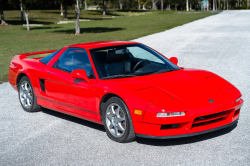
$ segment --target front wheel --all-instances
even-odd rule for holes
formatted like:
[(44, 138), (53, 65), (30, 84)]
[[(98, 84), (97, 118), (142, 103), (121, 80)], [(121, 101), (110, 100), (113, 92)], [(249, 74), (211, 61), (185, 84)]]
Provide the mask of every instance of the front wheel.
[(103, 118), (104, 126), (108, 136), (113, 140), (120, 143), (125, 142), (129, 142), (135, 139), (135, 135), (131, 117), (128, 109), (126, 105), (120, 98), (116, 97), (111, 97), (106, 103), (104, 109)]
[(41, 107), (37, 104), (37, 100), (35, 95), (34, 92), (32, 85), (28, 77), (25, 76), (21, 78), (18, 89), (19, 96), (19, 100), (21, 104), (23, 109), (28, 112), (34, 112), (39, 111)]

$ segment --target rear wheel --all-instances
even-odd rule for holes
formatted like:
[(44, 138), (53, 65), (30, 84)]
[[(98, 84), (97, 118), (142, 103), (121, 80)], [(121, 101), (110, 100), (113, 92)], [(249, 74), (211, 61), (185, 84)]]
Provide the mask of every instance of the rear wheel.
[(104, 107), (103, 120), (105, 128), (106, 131), (108, 136), (113, 140), (117, 142), (127, 142), (131, 141), (135, 139), (135, 135), (131, 117), (128, 109), (126, 105), (120, 98), (116, 97), (111, 97), (106, 103)]
[(32, 85), (28, 77), (25, 76), (21, 78), (18, 89), (19, 96), (19, 100), (24, 110), (28, 112), (34, 112), (39, 111), (41, 107), (37, 104), (37, 100), (35, 95), (34, 92)]

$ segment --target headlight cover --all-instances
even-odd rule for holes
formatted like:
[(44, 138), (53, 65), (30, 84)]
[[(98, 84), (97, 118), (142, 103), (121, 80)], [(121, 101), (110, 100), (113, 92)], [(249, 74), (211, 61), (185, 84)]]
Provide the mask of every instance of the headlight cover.
[(241, 100), (241, 96), (240, 98), (236, 99), (236, 103), (237, 103)]
[(157, 117), (170, 117), (181, 116), (185, 116), (185, 112), (173, 112), (171, 113), (157, 113)]

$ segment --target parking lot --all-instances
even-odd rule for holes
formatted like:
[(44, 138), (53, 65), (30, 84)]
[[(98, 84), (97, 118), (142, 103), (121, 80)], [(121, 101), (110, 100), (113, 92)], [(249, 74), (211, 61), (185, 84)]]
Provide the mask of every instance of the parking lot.
[(9, 83), (0, 84), (0, 165), (207, 165), (250, 165), (250, 84), (250, 11), (225, 11), (219, 14), (199, 20), (159, 33), (140, 38), (134, 40), (145, 44), (157, 50), (168, 57), (176, 56), (179, 60), (179, 66), (189, 68), (195, 68), (209, 70), (221, 76), (226, 79), (238, 88), (242, 93), (245, 102), (242, 108), (238, 125), (211, 133), (193, 137), (167, 140), (157, 140), (137, 138), (134, 142), (122, 144), (114, 142), (107, 137), (103, 126), (46, 109), (36, 113), (28, 113), (23, 111), (18, 99), (17, 92), (10, 87)]

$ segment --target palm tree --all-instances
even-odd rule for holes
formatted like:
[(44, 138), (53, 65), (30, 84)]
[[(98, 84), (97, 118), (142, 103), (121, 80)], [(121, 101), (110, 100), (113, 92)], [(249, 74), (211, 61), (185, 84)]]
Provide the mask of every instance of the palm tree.
[(103, 15), (106, 15), (106, 0), (103, 0)]
[(80, 33), (80, 19), (79, 21), (80, 13), (80, 9), (81, 11), (80, 6), (80, 1), (78, 0), (76, 0), (75, 11), (75, 35), (79, 35)]
[(0, 7), (1, 21), (1, 25), (8, 25), (5, 21), (4, 17), (3, 8), (3, 0), (0, 0)]
[(120, 8), (121, 10), (123, 7), (123, 0), (119, 0)]

